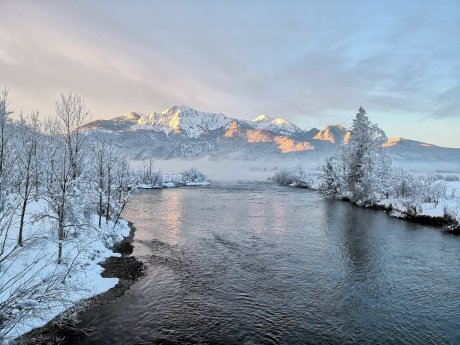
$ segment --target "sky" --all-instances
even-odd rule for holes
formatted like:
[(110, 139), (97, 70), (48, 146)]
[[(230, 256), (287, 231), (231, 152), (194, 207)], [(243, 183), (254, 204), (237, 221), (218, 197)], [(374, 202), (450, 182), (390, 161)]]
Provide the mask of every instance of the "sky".
[(350, 127), (354, 114), (361, 105), (365, 108), (371, 121), (378, 123), (389, 137), (403, 137), (449, 147), (460, 147), (460, 1), (409, 1), (340, 1), (198, 0), (192, 1), (48, 0), (0, 0), (0, 85), (7, 87), (15, 115), (39, 110), (42, 117), (52, 115), (59, 92), (72, 91), (82, 96), (93, 113), (93, 119), (110, 118), (131, 111), (146, 113), (160, 112), (170, 106), (183, 104), (202, 111), (219, 112), (236, 118), (253, 119), (259, 114), (282, 117), (305, 129), (339, 123)]

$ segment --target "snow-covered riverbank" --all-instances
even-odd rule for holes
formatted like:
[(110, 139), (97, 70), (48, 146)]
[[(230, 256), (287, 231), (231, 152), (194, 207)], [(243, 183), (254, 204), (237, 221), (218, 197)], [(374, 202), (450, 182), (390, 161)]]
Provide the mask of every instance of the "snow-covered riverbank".
[[(398, 196), (395, 193), (389, 192), (388, 197), (378, 198), (374, 200), (372, 204), (364, 205), (357, 203), (358, 206), (372, 207), (384, 210), (392, 217), (404, 219), (420, 223), (429, 224), (442, 227), (446, 231), (454, 233), (460, 233), (460, 181), (457, 176), (427, 175), (418, 175), (414, 176), (408, 175), (408, 182), (411, 178), (418, 181), (417, 187), (406, 185), (407, 189), (412, 188), (413, 192), (407, 194), (411, 195), (406, 197)], [(273, 179), (281, 185), (300, 188), (307, 188), (321, 192), (324, 190), (324, 176), (323, 172), (318, 170), (306, 171), (298, 167), (296, 168), (283, 170), (278, 172)], [(335, 195), (336, 198), (347, 200), (347, 196)]]
[[(100, 275), (104, 270), (100, 264), (111, 257), (121, 256), (112, 250), (114, 246), (129, 235), (131, 230), (127, 222), (122, 219), (105, 221), (99, 228), (99, 216), (95, 214), (85, 218), (81, 209), (74, 205), (79, 221), (83, 226), (71, 229), (63, 243), (63, 256), (60, 265), (57, 260), (58, 239), (57, 239), (54, 218), (49, 216), (48, 204), (44, 199), (29, 203), (25, 219), (24, 243), (22, 247), (17, 246), (18, 230), (18, 215), (13, 213), (10, 220), (11, 224), (9, 232), (2, 234), (1, 243), (6, 243), (1, 252), (13, 254), (2, 262), (2, 271), (0, 277), (0, 344), (7, 344), (16, 338), (46, 324), (51, 320), (57, 323), (68, 318), (72, 319), (74, 311), (84, 307), (87, 299), (105, 292), (116, 286), (119, 278), (105, 278)], [(209, 180), (197, 181), (180, 180), (180, 183), (169, 181), (154, 187), (140, 185), (136, 188), (172, 188), (184, 186), (202, 186), (210, 184)]]
[[(120, 256), (109, 249), (117, 242), (128, 236), (130, 229), (127, 222), (120, 219), (117, 224), (112, 220), (103, 224), (99, 229), (97, 215), (90, 217), (84, 229), (69, 233), (64, 242), (63, 260), (59, 265), (57, 261), (57, 249), (58, 243), (54, 226), (49, 217), (42, 217), (47, 211), (47, 204), (43, 200), (30, 203), (26, 216), (25, 223), (24, 243), (23, 247), (14, 249), (17, 245), (18, 227), (13, 225), (7, 234), (4, 251), (13, 254), (4, 263), (0, 278), (0, 301), (2, 308), (0, 342), (7, 343), (17, 337), (45, 324), (58, 315), (64, 313), (63, 318), (67, 316), (64, 312), (83, 300), (106, 291), (115, 286), (119, 280), (115, 278), (104, 278), (100, 275), (103, 270), (99, 263), (111, 256)], [(18, 220), (13, 217), (11, 221), (14, 225)]]

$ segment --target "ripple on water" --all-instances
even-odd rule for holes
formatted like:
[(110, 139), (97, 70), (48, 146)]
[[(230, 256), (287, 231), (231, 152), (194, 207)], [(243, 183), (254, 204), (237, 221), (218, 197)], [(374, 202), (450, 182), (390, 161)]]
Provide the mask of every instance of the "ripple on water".
[(82, 326), (90, 329), (90, 338), (78, 338), (78, 343), (109, 344), (160, 344), (193, 343), (238, 344), (338, 344), (359, 343), (382, 344), (390, 343), (407, 344), (460, 344), (460, 279), (459, 262), (460, 238), (445, 236), (435, 230), (391, 219), (379, 212), (357, 208), (347, 203), (324, 198), (312, 192), (280, 188), (266, 183), (245, 183), (213, 186), (203, 189), (152, 190), (138, 193), (129, 204), (124, 216), (135, 224), (135, 253), (148, 265), (146, 277), (136, 283), (128, 293), (113, 303), (90, 310), (82, 316)]

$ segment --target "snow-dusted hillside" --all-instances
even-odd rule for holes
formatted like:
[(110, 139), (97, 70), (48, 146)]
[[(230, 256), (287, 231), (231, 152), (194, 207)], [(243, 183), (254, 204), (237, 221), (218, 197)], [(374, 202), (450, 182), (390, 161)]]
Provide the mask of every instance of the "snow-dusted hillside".
[[(216, 159), (271, 160), (275, 157), (282, 159), (290, 159), (321, 162), (325, 156), (331, 155), (340, 144), (347, 143), (350, 133), (347, 128), (341, 125), (331, 125), (321, 130), (314, 128), (307, 131), (284, 119), (260, 115), (250, 121), (230, 117), (220, 113), (212, 113), (202, 112), (183, 105), (171, 107), (160, 113), (154, 113), (147, 115), (133, 112), (107, 120), (97, 120), (84, 126), (90, 130), (89, 134), (97, 132), (110, 138), (122, 149), (126, 151), (135, 160), (150, 157), (165, 159), (175, 158), (182, 159), (193, 159), (207, 156)], [(414, 166), (422, 162), (437, 162), (437, 169), (460, 170), (460, 149), (446, 148), (401, 138), (392, 138), (384, 145), (397, 163)]]

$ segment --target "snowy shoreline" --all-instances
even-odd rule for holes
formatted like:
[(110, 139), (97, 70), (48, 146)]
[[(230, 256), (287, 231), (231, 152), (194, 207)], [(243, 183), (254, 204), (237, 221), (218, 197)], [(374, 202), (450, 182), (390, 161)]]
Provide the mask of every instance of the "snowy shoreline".
[[(14, 294), (20, 293), (24, 285), (36, 290), (42, 280), (45, 281), (50, 276), (56, 276), (52, 288), (62, 292), (57, 298), (42, 298), (37, 291), (33, 297), (24, 298), (21, 306), (18, 301), (12, 301), (16, 306), (12, 313), (22, 313), (20, 318), (7, 333), (0, 337), (0, 344), (14, 343), (16, 339), (28, 339), (41, 337), (47, 334), (49, 329), (55, 330), (76, 318), (74, 313), (102, 300), (108, 301), (124, 293), (142, 274), (135, 273), (135, 280), (131, 276), (133, 268), (143, 264), (132, 256), (132, 240), (135, 230), (134, 226), (122, 218), (112, 220), (98, 228), (98, 215), (94, 214), (89, 219), (90, 231), (85, 231), (84, 235), (77, 233), (69, 236), (65, 243), (65, 252), (62, 265), (56, 262), (56, 244), (52, 227), (46, 217), (37, 221), (37, 216), (46, 211), (45, 201), (31, 202), (26, 218), (27, 231), (24, 235), (26, 240), (24, 246), (18, 254), (14, 265), (1, 275), (0, 281), (7, 282), (13, 279), (17, 280), (0, 294), (0, 302), (10, 299), (19, 300)], [(210, 181), (192, 182), (188, 181), (177, 184), (170, 182), (160, 186), (136, 186), (140, 189), (178, 188), (185, 186), (208, 186)], [(11, 240), (10, 245), (14, 245), (17, 237), (16, 231), (12, 231), (8, 236)], [(32, 268), (27, 270), (21, 279), (16, 279), (32, 262)], [(1, 285), (7, 286), (6, 282)]]
[(141, 184), (136, 187), (139, 189), (165, 189), (170, 188), (191, 187), (195, 187), (206, 186), (210, 185), (210, 181), (197, 182), (193, 182), (188, 182), (179, 183), (171, 182), (166, 182), (161, 185), (156, 184), (156, 185)]
[[(70, 278), (78, 282), (79, 287), (74, 298), (67, 298), (66, 303), (55, 307), (39, 317), (35, 317), (35, 311), (19, 323), (2, 340), (0, 337), (0, 344), (14, 343), (19, 340), (25, 343), (56, 339), (76, 331), (71, 327), (73, 322), (79, 320), (72, 315), (74, 311), (78, 312), (102, 303), (106, 303), (124, 294), (127, 289), (144, 274), (144, 264), (131, 255), (133, 250), (132, 241), (136, 230), (132, 223), (120, 217), (116, 223), (112, 220), (101, 229), (96, 237), (85, 238), (86, 248), (93, 254), (78, 252), (79, 260), (86, 261), (77, 269), (72, 271), (72, 276), (67, 279), (66, 283), (71, 284)], [(207, 180), (202, 182), (184, 181), (180, 183), (166, 182), (159, 186), (138, 185), (135, 189), (158, 189), (207, 186), (211, 183)], [(96, 214), (92, 220), (95, 228), (97, 223)], [(54, 242), (51, 240), (49, 252), (51, 253)], [(33, 214), (29, 214), (30, 219), (34, 218)], [(36, 213), (41, 207), (35, 207)], [(70, 322), (66, 319), (70, 317)]]
[[(450, 234), (460, 235), (460, 221), (458, 212), (453, 212), (453, 208), (459, 205), (454, 205), (459, 200), (454, 198), (452, 202), (448, 200), (443, 200), (435, 204), (431, 203), (415, 204), (403, 199), (383, 199), (378, 201), (373, 205), (361, 205), (353, 202), (349, 199), (344, 197), (335, 197), (322, 193), (325, 196), (351, 203), (356, 206), (385, 212), (391, 217), (423, 225), (428, 225), (440, 228), (440, 230)], [(302, 178), (297, 176), (295, 181), (287, 184), (279, 183), (280, 185), (293, 188), (304, 188), (321, 193), (321, 183), (316, 173)], [(450, 191), (455, 194), (460, 188), (460, 182), (457, 181), (448, 183)], [(447, 207), (454, 215), (446, 214)]]
[[(145, 273), (145, 265), (140, 261), (131, 255), (133, 250), (133, 240), (136, 229), (131, 222), (127, 221), (130, 231), (128, 235), (116, 243), (110, 248), (115, 255), (106, 258), (98, 264), (104, 269), (101, 273), (102, 278), (109, 278), (118, 279), (117, 285), (79, 302), (77, 302), (76, 307), (80, 303), (84, 304), (83, 310), (87, 310), (112, 301), (121, 296), (139, 279), (143, 277)], [(55, 322), (61, 315), (57, 315), (56, 318), (50, 320), (42, 326), (33, 329), (29, 332), (15, 339), (13, 343), (19, 340), (21, 342), (44, 343), (52, 342), (57, 339), (62, 340), (75, 334), (82, 331), (72, 324)], [(75, 307), (73, 305), (69, 310)]]
[[(34, 222), (35, 216), (43, 211), (45, 207), (43, 201), (31, 205), (31, 211), (28, 216), (28, 229), (24, 246), (17, 254), (13, 265), (1, 276), (3, 292), (0, 296), (0, 301), (11, 299), (13, 304), (12, 315), (22, 314), (0, 341), (6, 344), (34, 329), (41, 327), (53, 320), (57, 323), (62, 323), (68, 317), (72, 318), (72, 309), (84, 308), (86, 300), (105, 292), (116, 286), (119, 280), (115, 278), (103, 277), (104, 268), (100, 264), (111, 257), (117, 257), (122, 256), (111, 249), (130, 234), (129, 224), (124, 220), (120, 219), (117, 224), (112, 220), (102, 227), (97, 229), (97, 215), (91, 217), (92, 231), (76, 234), (66, 240), (63, 263), (58, 264), (56, 260), (56, 242), (52, 235), (52, 226), (45, 220)], [(14, 231), (10, 234), (12, 239), (16, 238)], [(48, 295), (46, 291), (53, 291), (52, 295)], [(37, 292), (28, 292), (32, 290)]]

